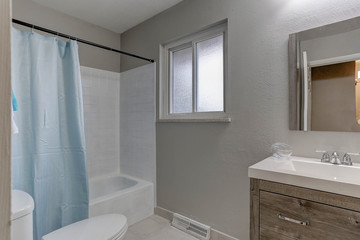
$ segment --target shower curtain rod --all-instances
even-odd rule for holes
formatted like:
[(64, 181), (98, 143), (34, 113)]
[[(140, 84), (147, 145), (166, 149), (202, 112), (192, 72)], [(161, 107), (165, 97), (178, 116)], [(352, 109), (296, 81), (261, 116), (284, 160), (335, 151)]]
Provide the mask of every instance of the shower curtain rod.
[(65, 34), (48, 29), (25, 22), (16, 19), (12, 19), (13, 23), (32, 28), (37, 30), (55, 35), (60, 37), (67, 38), (73, 40), (89, 45), (100, 48), (110, 51), (115, 52), (129, 56), (151, 62), (152, 64), (155, 60), (136, 55), (131, 53), (126, 52), (115, 49), (102, 45), (92, 42), (78, 38)]

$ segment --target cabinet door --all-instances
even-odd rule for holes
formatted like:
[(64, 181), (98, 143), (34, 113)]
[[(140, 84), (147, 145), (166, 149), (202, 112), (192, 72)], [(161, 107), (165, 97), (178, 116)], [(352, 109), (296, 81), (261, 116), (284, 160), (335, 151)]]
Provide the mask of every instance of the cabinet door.
[(260, 227), (264, 229), (270, 230), (289, 237), (297, 239), (320, 239), (333, 240), (331, 239), (351, 240), (360, 239), (360, 213), (349, 210), (309, 201), (273, 193), (262, 191), (260, 191)]

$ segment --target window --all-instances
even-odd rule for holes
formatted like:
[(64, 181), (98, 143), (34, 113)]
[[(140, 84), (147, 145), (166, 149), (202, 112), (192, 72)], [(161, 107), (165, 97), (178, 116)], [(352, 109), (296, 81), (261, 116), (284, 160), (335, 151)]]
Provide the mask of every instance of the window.
[(227, 24), (223, 23), (213, 27), (161, 46), (161, 61), (160, 92), (160, 120), (176, 120), (197, 121), (201, 120), (210, 121), (222, 121), (229, 122), (230, 120), (225, 112), (226, 108), (225, 103), (226, 64), (227, 48)]

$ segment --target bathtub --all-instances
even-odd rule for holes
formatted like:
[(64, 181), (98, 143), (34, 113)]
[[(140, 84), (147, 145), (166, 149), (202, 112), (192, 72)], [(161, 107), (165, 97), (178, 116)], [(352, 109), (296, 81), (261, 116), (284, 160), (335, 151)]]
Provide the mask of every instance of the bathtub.
[(89, 180), (89, 194), (90, 198), (89, 205), (89, 216), (92, 217), (104, 214), (113, 213), (119, 213), (124, 215), (127, 217), (129, 226), (154, 214), (154, 187), (152, 183), (124, 175), (118, 175), (116, 176), (102, 177)]

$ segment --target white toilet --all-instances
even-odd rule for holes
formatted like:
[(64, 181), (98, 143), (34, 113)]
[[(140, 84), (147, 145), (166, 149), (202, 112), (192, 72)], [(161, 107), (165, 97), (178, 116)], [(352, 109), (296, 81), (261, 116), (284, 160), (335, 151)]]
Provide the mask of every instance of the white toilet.
[[(74, 223), (52, 232), (42, 237), (42, 240), (116, 240), (120, 240), (124, 239), (128, 226), (126, 217), (119, 214), (107, 214), (105, 215), (97, 216)], [(34, 202), (31, 196), (25, 192), (17, 190), (12, 190), (11, 222), (11, 240), (33, 240), (33, 218)]]
[(11, 209), (11, 240), (33, 240), (33, 218), (34, 202), (31, 196), (27, 193), (22, 191), (16, 190), (12, 190)]
[(118, 214), (107, 214), (83, 220), (69, 225), (50, 233), (42, 237), (42, 240), (106, 240), (120, 240), (124, 239), (127, 229), (127, 220), (125, 216)]

